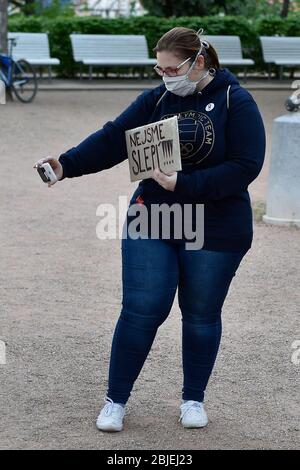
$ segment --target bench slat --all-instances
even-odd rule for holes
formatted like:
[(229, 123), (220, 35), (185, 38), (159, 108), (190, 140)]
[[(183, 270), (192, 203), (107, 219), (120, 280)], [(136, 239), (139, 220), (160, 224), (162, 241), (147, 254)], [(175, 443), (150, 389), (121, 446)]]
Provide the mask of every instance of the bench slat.
[(298, 64), (300, 60), (300, 37), (284, 37), (260, 36), (264, 60), (267, 63), (287, 64)]
[(47, 33), (30, 33), (12, 32), (8, 32), (8, 38), (17, 38), (17, 44), (13, 48), (13, 56), (14, 60), (23, 59), (34, 65), (38, 64), (41, 65), (56, 65), (60, 64), (60, 60), (57, 58), (51, 58), (50, 53), (49, 42)]
[(115, 65), (117, 61), (121, 59), (130, 63), (137, 62), (135, 63), (150, 64), (155, 64), (157, 60), (149, 58), (147, 42), (145, 36), (139, 35), (107, 35), (71, 34), (70, 36), (74, 59), (76, 62), (85, 61), (99, 65), (102, 62), (107, 65), (110, 60), (112, 65)]
[(218, 55), (220, 63), (226, 65), (247, 65), (245, 64), (252, 65), (255, 63), (252, 59), (244, 59), (242, 53), (242, 48), (240, 38), (239, 36), (227, 35), (203, 35), (203, 40), (207, 40), (215, 49)]

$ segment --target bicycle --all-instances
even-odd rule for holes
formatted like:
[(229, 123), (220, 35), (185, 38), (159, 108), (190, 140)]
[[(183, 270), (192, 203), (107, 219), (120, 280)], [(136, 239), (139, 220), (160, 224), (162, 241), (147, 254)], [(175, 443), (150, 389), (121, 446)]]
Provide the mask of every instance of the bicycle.
[(35, 71), (31, 65), (24, 59), (14, 60), (12, 57), (12, 51), (17, 42), (17, 38), (8, 38), (10, 45), (8, 56), (0, 53), (0, 78), (5, 84), (12, 98), (11, 90), (22, 103), (28, 103), (33, 100), (37, 92), (38, 84)]

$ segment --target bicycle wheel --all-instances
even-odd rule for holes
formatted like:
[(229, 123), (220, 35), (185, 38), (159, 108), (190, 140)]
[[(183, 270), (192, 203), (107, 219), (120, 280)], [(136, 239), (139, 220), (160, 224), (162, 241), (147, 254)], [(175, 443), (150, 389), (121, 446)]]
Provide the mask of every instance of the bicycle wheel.
[(17, 98), (22, 102), (27, 103), (31, 102), (34, 98), (36, 94), (38, 86), (35, 70), (33, 68), (25, 59), (21, 59), (13, 62), (12, 71), (12, 88)]

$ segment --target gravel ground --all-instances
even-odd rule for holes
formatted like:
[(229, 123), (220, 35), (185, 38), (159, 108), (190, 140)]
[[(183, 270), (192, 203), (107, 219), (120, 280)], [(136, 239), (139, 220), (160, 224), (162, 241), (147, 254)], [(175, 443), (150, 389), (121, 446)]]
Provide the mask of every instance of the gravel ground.
[[(218, 358), (207, 388), (206, 406), (210, 421), (205, 429), (184, 429), (178, 421), (182, 382), (181, 355), (181, 323), (177, 295), (169, 317), (159, 329), (152, 348), (128, 402), (123, 432), (111, 434), (98, 431), (94, 424), (106, 391), (111, 339), (121, 307), (121, 259), (120, 240), (100, 240), (96, 237), (97, 205), (106, 202), (118, 203), (118, 195), (131, 195), (136, 185), (129, 182), (129, 173), (126, 161), (110, 170), (64, 181), (50, 188), (43, 184), (32, 167), (35, 161), (46, 155), (56, 156), (76, 144), (121, 112), (139, 93), (133, 91), (111, 92), (100, 91), (73, 93), (40, 92), (30, 106), (11, 101), (0, 108), (1, 165), (0, 179), (1, 197), (1, 339), (7, 343), (7, 365), (0, 365), (2, 387), (0, 391), (1, 403), (0, 446), (4, 449), (296, 449), (299, 442), (299, 365), (292, 363), (293, 342), (300, 339), (298, 316), (300, 301), (299, 282), (300, 274), (299, 229), (266, 225), (256, 221), (252, 248), (244, 258), (231, 285), (223, 309), (223, 335)], [(265, 200), (272, 122), (275, 117), (285, 113), (283, 103), (287, 93), (283, 91), (271, 92), (252, 92), (262, 112), (268, 135), (266, 161), (260, 177), (249, 187), (253, 203)]]

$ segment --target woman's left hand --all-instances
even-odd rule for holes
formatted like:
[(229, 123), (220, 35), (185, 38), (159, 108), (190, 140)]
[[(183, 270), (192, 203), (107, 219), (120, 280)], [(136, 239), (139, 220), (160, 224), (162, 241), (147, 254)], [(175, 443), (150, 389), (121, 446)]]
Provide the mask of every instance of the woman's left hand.
[(177, 172), (174, 172), (168, 175), (162, 172), (157, 168), (155, 168), (153, 174), (153, 179), (159, 183), (163, 188), (170, 191), (174, 191), (176, 185), (177, 179)]

